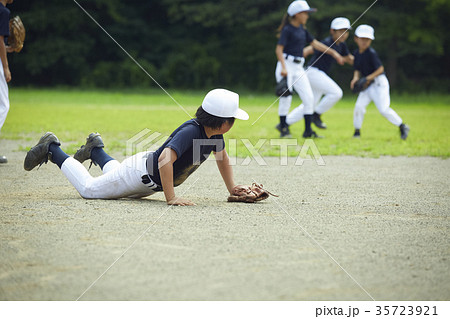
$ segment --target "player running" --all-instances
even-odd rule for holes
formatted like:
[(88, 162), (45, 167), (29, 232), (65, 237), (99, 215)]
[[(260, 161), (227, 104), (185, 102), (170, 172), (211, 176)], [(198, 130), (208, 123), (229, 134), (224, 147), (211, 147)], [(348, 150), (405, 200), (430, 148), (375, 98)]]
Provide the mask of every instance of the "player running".
[[(331, 56), (314, 49), (311, 45), (304, 49), (303, 53), (305, 58), (309, 55), (314, 53), (313, 58), (308, 62), (307, 75), (310, 82), (314, 97), (314, 111), (312, 121), (318, 128), (325, 129), (327, 128), (326, 124), (322, 122), (321, 115), (332, 108), (343, 96), (343, 91), (339, 86), (329, 75), (330, 70), (335, 61)], [(343, 57), (345, 63), (353, 65), (354, 57), (350, 52), (345, 42), (349, 35), (351, 28), (350, 21), (344, 17), (338, 17), (332, 20), (330, 28), (330, 36), (321, 41), (325, 45), (334, 49)], [(288, 122), (295, 122), (295, 119), (289, 119)]]
[(280, 33), (278, 42), (276, 48), (276, 54), (278, 61), (275, 73), (277, 82), (281, 81), (283, 77), (287, 77), (287, 84), (290, 89), (292, 86), (299, 95), (303, 102), (304, 107), (297, 107), (288, 115), (292, 100), (292, 95), (279, 97), (279, 114), (280, 122), (276, 127), (280, 132), (280, 137), (286, 137), (290, 136), (289, 125), (289, 117), (296, 118), (297, 114), (301, 114), (300, 119), (304, 114), (305, 123), (304, 138), (318, 137), (317, 135), (311, 128), (311, 121), (314, 110), (314, 98), (310, 83), (303, 68), (304, 62), (303, 51), (304, 47), (310, 44), (315, 49), (322, 52), (326, 51), (342, 65), (344, 62), (342, 57), (335, 49), (328, 49), (328, 47), (314, 38), (306, 29), (305, 25), (309, 17), (309, 12), (313, 12), (317, 9), (312, 9), (306, 1), (295, 0), (290, 4), (278, 30)]
[(372, 41), (375, 39), (374, 34), (374, 29), (368, 25), (360, 25), (355, 31), (355, 41), (358, 47), (354, 54), (354, 75), (350, 85), (352, 90), (357, 82), (361, 77), (366, 77), (365, 89), (359, 93), (354, 110), (354, 125), (355, 131), (353, 136), (360, 139), (360, 133), (367, 105), (373, 101), (381, 114), (393, 124), (399, 127), (401, 139), (405, 140), (408, 136), (410, 129), (402, 120), (399, 116), (390, 106), (389, 82), (384, 72), (384, 68), (376, 52), (371, 46)]
[[(168, 205), (190, 206), (195, 204), (189, 200), (175, 196), (174, 187), (178, 186), (184, 182), (209, 156), (212, 151), (215, 156), (218, 168), (231, 196), (236, 186), (234, 182), (233, 173), (225, 147), (223, 135), (231, 129), (236, 118), (246, 121), (249, 117), (246, 112), (239, 108), (239, 94), (223, 89), (215, 89), (208, 93), (196, 113), (196, 118), (186, 122), (176, 129), (158, 150), (154, 152), (142, 152), (128, 158), (121, 163), (111, 157), (103, 150), (104, 145), (99, 133), (90, 134), (85, 145), (80, 148), (72, 158), (61, 150), (58, 138), (51, 132), (46, 133), (32, 149), (28, 152), (24, 161), (24, 169), (29, 171), (49, 160), (57, 165), (83, 198), (96, 199), (112, 199), (128, 197), (137, 198), (145, 197), (163, 190)], [(98, 177), (92, 177), (81, 163), (89, 159), (100, 167), (104, 174)]]

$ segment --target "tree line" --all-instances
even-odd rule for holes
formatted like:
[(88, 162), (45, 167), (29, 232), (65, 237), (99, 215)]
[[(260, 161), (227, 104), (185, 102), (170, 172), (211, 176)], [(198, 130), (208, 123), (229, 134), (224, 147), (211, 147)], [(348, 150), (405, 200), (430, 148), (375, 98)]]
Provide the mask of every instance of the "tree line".
[[(118, 45), (122, 46), (158, 83), (169, 88), (202, 89), (217, 86), (252, 90), (262, 92), (274, 90), (276, 30), (291, 0), (259, 0), (238, 1), (234, 0), (126, 0), (49, 0), (45, 1), (18, 1), (8, 6), (14, 16), (19, 14), (28, 32), (23, 52), (8, 55), (14, 86), (68, 86), (106, 88), (156, 87), (154, 81), (143, 72)], [(448, 21), (450, 14), (450, 2), (446, 0), (310, 0), (309, 5), (318, 9), (317, 13), (312, 13), (307, 25), (309, 31), (319, 40), (328, 36), (330, 22), (334, 17), (345, 16), (353, 23), (371, 5), (375, 3), (354, 26), (365, 23), (375, 27), (375, 40), (372, 45), (380, 55), (393, 88), (405, 92), (436, 91), (447, 92), (450, 82), (450, 65)], [(352, 75), (352, 68), (335, 66), (332, 71), (339, 84), (346, 90)], [(356, 48), (352, 34), (346, 42), (352, 51)], [(112, 39), (96, 24), (94, 20), (110, 35)]]

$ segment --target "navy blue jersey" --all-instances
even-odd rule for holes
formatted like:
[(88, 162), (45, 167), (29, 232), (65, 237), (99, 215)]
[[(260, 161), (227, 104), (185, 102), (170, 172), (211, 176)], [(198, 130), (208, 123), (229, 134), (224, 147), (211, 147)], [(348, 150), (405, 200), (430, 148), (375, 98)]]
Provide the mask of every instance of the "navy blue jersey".
[[(331, 66), (336, 60), (330, 55), (319, 51), (314, 49), (314, 54), (308, 65), (315, 67), (319, 69), (328, 74), (330, 70)], [(347, 46), (345, 42), (340, 43), (336, 44), (331, 36), (330, 36), (321, 41), (321, 42), (328, 47), (330, 47), (337, 51), (340, 55), (344, 57), (349, 55), (349, 51)]]
[(0, 3), (0, 36), (8, 37), (10, 33), (9, 32), (9, 26), (10, 14), (10, 10), (2, 5)]
[(354, 69), (361, 72), (362, 76), (366, 76), (371, 74), (381, 66), (383, 66), (375, 50), (371, 47), (370, 47), (362, 53), (359, 53), (359, 50), (355, 50), (354, 55)]
[(286, 54), (297, 57), (303, 57), (303, 48), (311, 43), (315, 39), (301, 24), (298, 28), (289, 23), (282, 29), (280, 37), (278, 41), (278, 44), (283, 46), (284, 48), (283, 52)]
[(206, 134), (203, 126), (194, 119), (187, 121), (175, 130), (159, 149), (154, 152), (149, 158), (147, 162), (147, 166), (148, 172), (152, 180), (157, 184), (161, 186), (161, 182), (160, 173), (158, 167), (158, 159), (162, 152), (166, 148), (170, 148), (175, 151), (177, 155), (177, 159), (173, 164), (173, 172), (174, 186), (177, 186), (184, 182), (209, 156), (212, 151), (219, 152), (223, 150), (225, 146), (223, 135), (215, 135), (208, 138)]

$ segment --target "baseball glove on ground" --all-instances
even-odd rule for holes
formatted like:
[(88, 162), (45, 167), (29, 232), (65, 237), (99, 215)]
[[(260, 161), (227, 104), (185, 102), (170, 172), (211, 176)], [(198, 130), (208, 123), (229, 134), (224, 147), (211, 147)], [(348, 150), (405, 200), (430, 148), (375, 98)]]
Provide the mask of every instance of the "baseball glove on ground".
[(277, 83), (275, 92), (277, 96), (282, 96), (286, 97), (291, 95), (293, 93), (289, 90), (287, 82), (287, 77), (283, 77), (281, 81)]
[(353, 88), (352, 91), (354, 93), (358, 93), (366, 89), (371, 83), (371, 82), (369, 83), (366, 78), (367, 77), (362, 77), (355, 83)]
[(15, 16), (17, 17), (12, 18), (9, 23), (10, 31), (10, 35), (8, 38), (8, 44), (11, 48), (12, 50), (16, 52), (20, 52), (22, 50), (25, 38), (25, 32), (26, 34), (25, 28), (19, 16)]
[(263, 200), (267, 199), (271, 195), (277, 197), (277, 195), (271, 193), (264, 189), (263, 190), (263, 185), (255, 183), (249, 186), (247, 185), (238, 185), (234, 187), (232, 194), (228, 198), (228, 202), (237, 202), (254, 203)]

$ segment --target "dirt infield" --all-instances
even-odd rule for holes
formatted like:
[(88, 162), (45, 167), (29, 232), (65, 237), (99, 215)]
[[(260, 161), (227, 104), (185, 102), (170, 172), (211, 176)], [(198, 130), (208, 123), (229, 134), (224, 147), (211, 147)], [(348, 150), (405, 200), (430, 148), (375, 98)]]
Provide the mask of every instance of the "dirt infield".
[[(326, 165), (322, 166), (311, 160), (300, 166), (294, 165), (295, 158), (287, 166), (280, 166), (279, 158), (264, 158), (268, 166), (257, 166), (254, 160), (247, 166), (238, 165), (234, 168), (236, 183), (249, 183), (254, 179), (281, 196), (256, 204), (227, 203), (225, 188), (214, 162), (208, 161), (176, 191), (197, 203), (196, 207), (168, 207), (160, 194), (141, 200), (86, 200), (81, 198), (55, 165), (49, 164), (29, 173), (22, 169), (25, 152), (17, 150), (19, 144), (29, 147), (30, 142), (1, 140), (2, 153), (8, 155), (9, 163), (0, 165), (0, 300), (146, 300), (373, 300), (450, 300), (450, 254), (450, 160), (435, 158), (382, 157), (377, 159), (348, 157), (324, 157)], [(100, 174), (98, 167), (93, 167), (90, 172)]]

